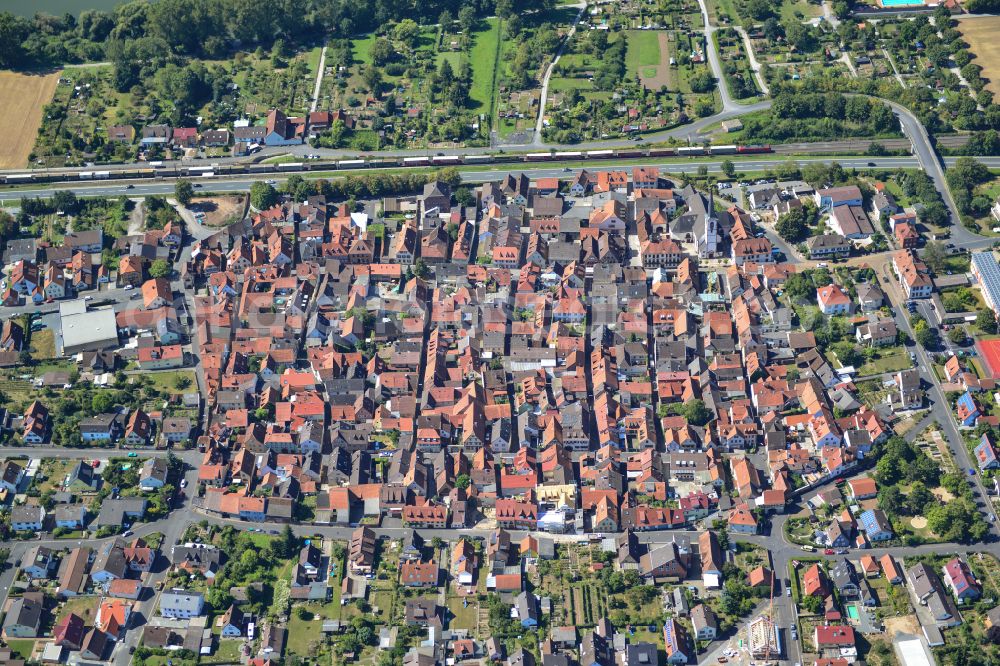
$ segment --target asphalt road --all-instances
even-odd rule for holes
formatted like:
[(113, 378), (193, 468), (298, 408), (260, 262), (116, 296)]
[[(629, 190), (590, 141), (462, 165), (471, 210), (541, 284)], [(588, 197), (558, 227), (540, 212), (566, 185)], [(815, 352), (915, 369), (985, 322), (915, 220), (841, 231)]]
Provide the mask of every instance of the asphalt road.
[[(789, 627), (796, 619), (794, 603), (784, 593), (783, 581), (788, 576), (789, 564), (803, 553), (800, 547), (787, 541), (784, 536), (785, 515), (775, 515), (769, 533), (760, 535), (730, 535), (732, 540), (752, 543), (768, 549), (772, 559), (772, 569), (779, 580), (774, 592), (773, 609), (776, 624), (781, 628), (785, 652), (781, 661), (791, 664), (800, 659), (799, 645), (790, 640)], [(166, 574), (166, 563), (163, 558), (168, 557), (174, 545), (179, 543), (188, 525), (204, 520), (214, 525), (230, 525), (242, 530), (277, 530), (281, 526), (225, 519), (205, 513), (194, 506), (194, 501), (186, 498), (168, 517), (160, 521), (135, 525), (133, 531), (139, 538), (160, 531), (164, 536), (160, 559), (145, 583), (154, 589)], [(155, 593), (138, 603), (131, 631), (115, 647), (110, 661), (118, 666), (127, 666), (130, 660), (129, 648), (138, 644), (141, 636), (141, 625), (156, 614), (159, 593)], [(877, 558), (889, 551), (898, 559), (931, 553), (967, 553), (979, 551), (1000, 555), (1000, 546), (995, 542), (971, 546), (937, 544), (914, 547), (875, 548), (864, 552)], [(71, 547), (79, 544), (70, 541), (45, 538), (27, 541), (11, 541), (0, 544), (11, 551), (6, 568), (0, 575), (0, 590), (5, 595), (9, 591), (22, 556), (33, 545), (45, 545), (57, 548)], [(30, 456), (34, 457), (55, 456), (74, 459), (101, 458), (124, 454), (118, 449), (65, 449), (54, 447), (5, 449), (4, 453), (11, 457)], [(316, 525), (293, 525), (292, 529), (300, 538), (318, 534), (327, 539), (348, 540), (354, 528), (343, 526)], [(446, 541), (453, 540), (460, 536), (487, 538), (491, 529), (463, 528), (418, 530), (426, 542), (438, 537)], [(659, 544), (672, 542), (677, 537), (697, 538), (702, 530), (667, 530), (638, 533), (640, 543)], [(409, 529), (401, 527), (379, 527), (375, 530), (382, 537), (399, 538)], [(194, 466), (200, 457), (197, 451), (179, 451), (175, 454)], [(197, 478), (197, 468), (193, 466), (185, 473), (189, 488), (194, 488)], [(96, 550), (112, 539), (88, 539), (86, 543)], [(529, 533), (522, 531), (512, 531), (512, 539), (519, 540)], [(582, 537), (556, 535), (555, 539), (582, 540)], [(138, 451), (140, 457), (156, 455), (155, 451)], [(821, 552), (809, 555), (828, 557)]]
[[(174, 179), (161, 179), (154, 181), (132, 181), (133, 187), (127, 190), (120, 184), (71, 183), (41, 186), (36, 189), (0, 190), (0, 199), (16, 200), (22, 197), (51, 197), (56, 190), (71, 190), (81, 196), (118, 196), (127, 192), (131, 198), (151, 195), (170, 196), (174, 195)], [(524, 169), (512, 164), (509, 168), (482, 170), (467, 170), (459, 172), (465, 182), (480, 183), (499, 180), (511, 172), (520, 172), (531, 178), (564, 176), (583, 167), (557, 167), (526, 164)], [(880, 168), (884, 169), (915, 168), (921, 166), (915, 157), (844, 158), (805, 157), (794, 161), (799, 164), (818, 162), (826, 164), (836, 161), (848, 169)], [(657, 167), (668, 173), (696, 173), (700, 167), (706, 167), (710, 173), (721, 173), (723, 160), (718, 158), (706, 158), (681, 162), (652, 160), (645, 163), (628, 162), (628, 169), (637, 166)], [(247, 192), (251, 184), (263, 177), (242, 176), (234, 179), (207, 179), (196, 183), (202, 191), (220, 192)], [(736, 168), (742, 171), (766, 171), (788, 163), (787, 159), (764, 158), (735, 162)], [(603, 170), (616, 168), (615, 162), (598, 162), (588, 168), (592, 170)], [(286, 179), (278, 174), (267, 174), (267, 179), (282, 182)], [(309, 178), (330, 177), (329, 175), (319, 176), (306, 172), (298, 174)], [(996, 166), (1000, 168), (1000, 158), (996, 158)]]

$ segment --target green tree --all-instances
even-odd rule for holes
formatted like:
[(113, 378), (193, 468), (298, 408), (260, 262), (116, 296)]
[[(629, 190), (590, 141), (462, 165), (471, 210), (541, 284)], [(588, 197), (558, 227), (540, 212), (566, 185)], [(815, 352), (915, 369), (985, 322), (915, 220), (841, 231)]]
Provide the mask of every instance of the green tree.
[(263, 181), (256, 181), (252, 183), (250, 190), (250, 204), (257, 210), (265, 210), (275, 205), (279, 199), (279, 195), (276, 189), (269, 184)]
[(79, 208), (79, 201), (75, 193), (69, 190), (58, 190), (53, 193), (52, 203), (55, 210), (64, 212), (68, 214), (75, 214)]
[(422, 258), (418, 258), (414, 264), (413, 268), (413, 272), (415, 276), (422, 279), (426, 279), (430, 274), (430, 270), (426, 263)]
[(819, 596), (806, 596), (801, 599), (801, 604), (810, 614), (818, 614), (822, 606), (822, 600)]
[(734, 164), (732, 160), (726, 159), (721, 164), (721, 169), (723, 173), (727, 178), (731, 178), (735, 177), (736, 173), (736, 169)]
[(468, 488), (471, 482), (469, 475), (465, 474), (461, 474), (456, 477), (455, 486), (460, 489), (464, 490)]
[(101, 391), (94, 394), (91, 399), (91, 407), (93, 412), (98, 414), (107, 412), (112, 408), (115, 403), (113, 392), (105, 391)]
[(963, 327), (957, 326), (948, 331), (948, 337), (951, 342), (955, 344), (961, 345), (965, 344), (968, 339), (966, 332)]
[(997, 333), (997, 320), (993, 311), (989, 309), (985, 309), (977, 312), (975, 324), (978, 329), (984, 333), (993, 334)]
[(165, 278), (170, 275), (172, 270), (168, 261), (164, 259), (155, 259), (150, 266), (149, 271), (150, 278)]
[(471, 5), (463, 5), (458, 12), (458, 20), (462, 31), (470, 35), (475, 29), (477, 23), (477, 19), (475, 11)]
[(194, 189), (192, 183), (186, 179), (180, 179), (175, 182), (175, 198), (181, 205), (187, 207), (192, 201), (194, 194)]
[(697, 426), (703, 426), (711, 420), (712, 414), (703, 401), (699, 399), (694, 399), (684, 404), (681, 409), (681, 413), (687, 420), (691, 424)]
[(383, 37), (378, 37), (374, 41), (370, 50), (370, 55), (374, 64), (381, 66), (386, 64), (391, 61), (395, 54), (395, 52), (389, 40)]
[(930, 241), (926, 243), (923, 254), (923, 259), (925, 264), (934, 271), (940, 273), (946, 268), (947, 252), (942, 242), (936, 241)]
[(794, 208), (779, 217), (775, 225), (775, 229), (782, 238), (789, 242), (797, 242), (809, 235), (810, 210), (803, 206), (802, 207)]
[(936, 329), (931, 328), (923, 318), (918, 318), (913, 325), (914, 331), (914, 335), (916, 342), (926, 349), (935, 347), (938, 339)]

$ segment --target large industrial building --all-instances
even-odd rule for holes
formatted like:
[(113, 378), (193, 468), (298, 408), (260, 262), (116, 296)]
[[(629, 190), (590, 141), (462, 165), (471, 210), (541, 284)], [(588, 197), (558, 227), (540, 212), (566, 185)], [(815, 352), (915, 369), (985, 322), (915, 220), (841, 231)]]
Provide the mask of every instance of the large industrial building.
[(60, 321), (62, 346), (61, 353), (66, 357), (85, 351), (94, 351), (117, 347), (119, 342), (115, 311), (109, 307), (88, 311), (86, 302), (81, 299), (60, 303)]

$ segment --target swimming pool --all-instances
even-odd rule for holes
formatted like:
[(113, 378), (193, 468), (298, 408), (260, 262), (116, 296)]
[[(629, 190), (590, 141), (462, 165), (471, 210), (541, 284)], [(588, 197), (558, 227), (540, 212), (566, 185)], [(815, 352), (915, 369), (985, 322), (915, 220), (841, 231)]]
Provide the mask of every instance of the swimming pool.
[(855, 604), (848, 604), (846, 607), (847, 614), (850, 620), (859, 620), (859, 612)]
[(915, 6), (921, 6), (925, 3), (920, 0), (880, 0), (880, 4), (884, 7), (892, 7)]

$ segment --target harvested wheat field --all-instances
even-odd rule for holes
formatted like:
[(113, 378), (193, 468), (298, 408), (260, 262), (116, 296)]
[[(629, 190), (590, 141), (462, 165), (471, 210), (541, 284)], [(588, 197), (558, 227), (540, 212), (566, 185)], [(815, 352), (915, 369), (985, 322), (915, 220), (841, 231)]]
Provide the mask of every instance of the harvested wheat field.
[(963, 37), (970, 44), (970, 51), (977, 57), (972, 61), (983, 68), (982, 77), (989, 80), (987, 88), (996, 95), (1000, 95), (1000, 42), (997, 38), (1000, 33), (1000, 16), (992, 16), (960, 21), (958, 27)]
[(0, 136), (6, 137), (0, 143), (0, 168), (9, 169), (25, 167), (33, 147), (42, 117), (43, 107), (51, 101), (60, 75), (58, 72), (47, 74), (26, 74), (8, 71), (0, 71)]

